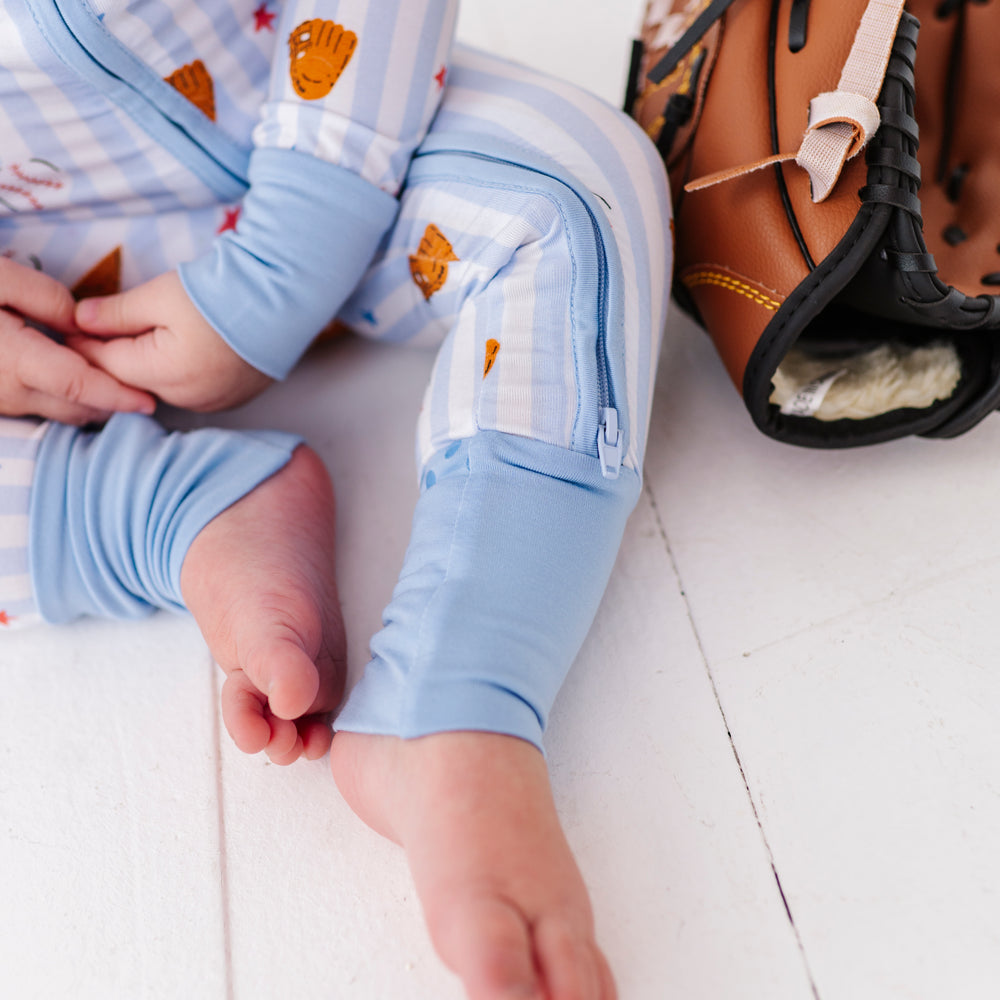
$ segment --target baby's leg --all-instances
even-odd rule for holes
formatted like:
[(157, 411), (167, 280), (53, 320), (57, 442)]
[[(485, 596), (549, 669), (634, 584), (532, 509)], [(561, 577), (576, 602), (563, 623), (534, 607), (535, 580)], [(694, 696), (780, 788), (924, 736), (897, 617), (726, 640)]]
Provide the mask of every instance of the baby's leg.
[[(595, 614), (638, 490), (651, 387), (669, 280), (669, 208), (662, 162), (636, 127), (593, 98), (490, 58), (456, 53), (432, 138), (411, 166), (397, 224), (373, 272), (343, 313), (354, 327), (393, 340), (447, 331), (417, 428), (422, 484), (406, 561), (365, 674), (337, 721), (331, 759), (336, 780), (361, 817), (407, 850), (436, 947), (474, 999), (612, 1000), (615, 988), (594, 938), (589, 901), (554, 811), (539, 745), (546, 716)], [(481, 134), (468, 126), (478, 113)]]
[(317, 456), (290, 435), (207, 430), (168, 434), (146, 417), (116, 416), (97, 434), (50, 424), (38, 450), (28, 506), (28, 566), (37, 609), (44, 621), (65, 622), (84, 614), (135, 619), (160, 608), (192, 611), (216, 660), (228, 674), (223, 690), (223, 717), (236, 743), (249, 753), (264, 749), (278, 763), (323, 755), (330, 742), (325, 716), (340, 700), (344, 677), (344, 639), (333, 569), (333, 495), (326, 472)]
[(438, 953), (461, 977), (472, 1000), (502, 1000), (507, 997), (611, 999), (614, 995), (608, 968), (595, 942), (590, 904), (556, 816), (539, 743), (547, 711), (587, 631), (610, 573), (625, 521), (638, 493), (638, 476), (625, 469), (616, 481), (603, 478), (599, 458), (486, 430), (443, 451), (431, 461), (416, 511), (410, 548), (382, 630), (372, 641), (374, 659), (338, 720), (331, 755), (334, 776), (348, 801), (368, 824), (405, 846)]

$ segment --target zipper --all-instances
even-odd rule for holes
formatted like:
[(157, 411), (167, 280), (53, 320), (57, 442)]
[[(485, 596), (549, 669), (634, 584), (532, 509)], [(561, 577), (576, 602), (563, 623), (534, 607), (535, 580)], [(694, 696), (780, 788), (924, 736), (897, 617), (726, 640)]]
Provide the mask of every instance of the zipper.
[(598, 275), (598, 324), (596, 340), (596, 363), (598, 398), (597, 403), (597, 449), (603, 478), (610, 480), (618, 480), (624, 459), (624, 432), (614, 394), (612, 372), (607, 347), (607, 294), (608, 274), (607, 249), (603, 233), (592, 208), (578, 192), (557, 174), (518, 161), (466, 148), (441, 146), (418, 151), (415, 159), (442, 153), (463, 156), (529, 171), (549, 178), (563, 185), (585, 209), (591, 226), (597, 253)]
[(602, 409), (597, 442), (602, 474), (606, 479), (613, 480), (618, 479), (622, 463), (622, 434), (618, 424), (618, 410), (612, 407)]
[(599, 324), (597, 340), (597, 366), (600, 412), (597, 443), (602, 475), (605, 479), (616, 480), (619, 476), (623, 461), (622, 446), (623, 435), (619, 423), (619, 414), (612, 397), (610, 364), (607, 353), (607, 332), (606, 325), (607, 303), (607, 252), (602, 233), (590, 207), (586, 206), (593, 228), (598, 251), (599, 270), (598, 275), (598, 294)]

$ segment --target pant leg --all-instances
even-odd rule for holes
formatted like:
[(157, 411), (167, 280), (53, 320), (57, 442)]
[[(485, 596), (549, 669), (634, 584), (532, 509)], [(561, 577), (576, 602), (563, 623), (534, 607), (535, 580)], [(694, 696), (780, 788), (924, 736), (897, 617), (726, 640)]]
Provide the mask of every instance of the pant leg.
[[(242, 432), (211, 429), (168, 433), (148, 417), (119, 414), (96, 432), (58, 424), (0, 421), (0, 455), (28, 442), (33, 454), (7, 475), (17, 477), (16, 488), (0, 487), (0, 502), (8, 503), (0, 525), (10, 530), (0, 541), (0, 609), (24, 622), (35, 616), (50, 622), (65, 622), (84, 615), (119, 618), (140, 618), (159, 608), (183, 611), (179, 574), (188, 548), (204, 525), (286, 464), (300, 438), (277, 432)], [(11, 466), (0, 457), (0, 479)]]
[(37, 623), (40, 619), (32, 588), (29, 567), (29, 504), (37, 454), (48, 425), (38, 420), (0, 418), (0, 630), (21, 627)]
[(365, 673), (336, 722), (337, 729), (414, 737), (440, 731), (470, 729), (507, 733), (539, 745), (552, 702), (592, 622), (614, 562), (627, 518), (638, 496), (649, 395), (629, 388), (638, 353), (654, 366), (662, 315), (638, 309), (650, 282), (624, 275), (619, 244), (630, 239), (629, 220), (619, 217), (613, 231), (591, 198), (554, 164), (548, 173), (487, 161), (479, 150), (475, 156), (446, 153), (421, 157), (411, 171), (396, 230), (378, 266), (350, 305), (346, 319), (387, 339), (444, 338), (419, 421), (417, 450), (422, 485), (405, 562)]
[(639, 493), (639, 476), (630, 470), (613, 482), (603, 478), (597, 457), (485, 430), (459, 443), (450, 460), (441, 451), (431, 460), (429, 471), (446, 465), (419, 497), (403, 571), (383, 618), (384, 628), (372, 639), (372, 659), (336, 723), (338, 729), (412, 737), (443, 731), (476, 730), (512, 734), (540, 746), (549, 711), (591, 624), (612, 569), (626, 521)]

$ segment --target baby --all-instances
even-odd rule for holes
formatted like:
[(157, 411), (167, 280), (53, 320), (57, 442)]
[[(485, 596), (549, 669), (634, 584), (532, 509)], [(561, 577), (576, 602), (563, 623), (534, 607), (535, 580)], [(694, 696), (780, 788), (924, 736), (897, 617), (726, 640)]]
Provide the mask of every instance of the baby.
[[(334, 776), (346, 800), (372, 828), (404, 846), (436, 949), (474, 998), (613, 998), (613, 978), (595, 940), (587, 893), (557, 821), (540, 746), (547, 714), (595, 613), (638, 491), (651, 391), (670, 273), (668, 191), (658, 154), (628, 119), (575, 88), (451, 43), (457, 0), (196, 0), (168, 5), (150, 0), (55, 0), (36, 4), (0, 3), (0, 93), (5, 139), (0, 175), (0, 329), (9, 359), (0, 395), (0, 482), (9, 529), (0, 553), (0, 605), (7, 621), (65, 621), (84, 613), (134, 617), (158, 607), (190, 609), (225, 673), (222, 714), (236, 745), (281, 763), (330, 752)], [(337, 715), (332, 743), (324, 717), (342, 698), (345, 648), (333, 574), (333, 495), (318, 457), (291, 435), (205, 431), (167, 435), (149, 417), (155, 398), (202, 411), (237, 405), (285, 375), (332, 316), (366, 337), (441, 344), (416, 431), (420, 490), (408, 553), (365, 674)], [(74, 427), (112, 415), (98, 433)]]

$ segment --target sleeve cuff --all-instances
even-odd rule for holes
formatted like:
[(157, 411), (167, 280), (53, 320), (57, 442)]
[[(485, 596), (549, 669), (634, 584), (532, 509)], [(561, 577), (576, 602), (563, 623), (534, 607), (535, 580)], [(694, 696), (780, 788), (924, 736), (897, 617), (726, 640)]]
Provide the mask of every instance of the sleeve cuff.
[(238, 355), (263, 373), (278, 380), (286, 376), (315, 337), (333, 317), (361, 279), (398, 210), (398, 200), (345, 169), (292, 150), (258, 149), (251, 156), (249, 173), (250, 189), (244, 200), (237, 229), (221, 235), (207, 254), (178, 268), (184, 288), (200, 312)]

